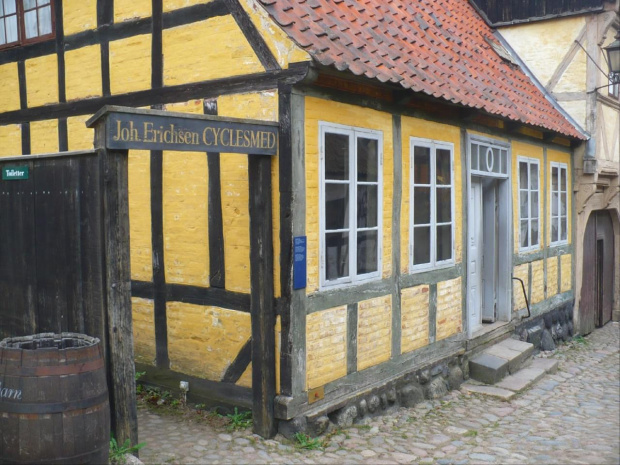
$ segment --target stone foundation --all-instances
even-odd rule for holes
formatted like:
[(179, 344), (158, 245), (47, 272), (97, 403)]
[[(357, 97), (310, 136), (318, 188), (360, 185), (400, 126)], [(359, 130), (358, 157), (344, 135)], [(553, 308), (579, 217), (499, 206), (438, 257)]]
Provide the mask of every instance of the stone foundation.
[(525, 321), (518, 325), (515, 329), (515, 334), (520, 340), (528, 342), (534, 345), (535, 350), (549, 351), (554, 349), (558, 343), (568, 341), (574, 335), (573, 312), (574, 301), (571, 300), (552, 310), (544, 314)]

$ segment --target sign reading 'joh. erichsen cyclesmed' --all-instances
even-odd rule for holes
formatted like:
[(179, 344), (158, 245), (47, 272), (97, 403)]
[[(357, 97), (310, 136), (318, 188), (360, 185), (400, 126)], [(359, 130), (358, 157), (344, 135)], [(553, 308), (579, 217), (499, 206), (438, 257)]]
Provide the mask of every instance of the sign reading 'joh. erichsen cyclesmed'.
[(106, 122), (106, 147), (113, 149), (134, 149), (242, 153), (260, 155), (276, 155), (278, 130), (277, 126), (265, 125), (241, 122), (204, 119), (193, 119), (171, 116), (119, 113), (111, 112)]

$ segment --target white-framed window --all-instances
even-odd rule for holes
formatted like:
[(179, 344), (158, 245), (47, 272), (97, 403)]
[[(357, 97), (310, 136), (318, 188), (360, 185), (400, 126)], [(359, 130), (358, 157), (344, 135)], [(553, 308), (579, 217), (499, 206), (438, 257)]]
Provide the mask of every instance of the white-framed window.
[(568, 198), (567, 177), (567, 167), (566, 163), (550, 162), (551, 173), (550, 180), (551, 186), (550, 190), (551, 242), (552, 245), (566, 243), (568, 240), (568, 206), (567, 202)]
[(383, 189), (382, 160), (383, 137), (381, 132), (331, 123), (319, 122), (320, 140), (320, 259), (321, 287), (328, 287), (349, 284), (379, 278), (381, 274), (382, 234), (382, 193)]
[(540, 240), (540, 213), (539, 160), (534, 158), (518, 157), (519, 215), (519, 250), (524, 251), (531, 250), (539, 248)]
[(453, 144), (411, 137), (410, 142), (411, 157), (410, 190), (410, 270), (414, 271), (447, 265), (454, 263), (454, 199)]
[(611, 96), (617, 98), (615, 99), (620, 99), (620, 76), (616, 73), (610, 73), (609, 77), (608, 94)]

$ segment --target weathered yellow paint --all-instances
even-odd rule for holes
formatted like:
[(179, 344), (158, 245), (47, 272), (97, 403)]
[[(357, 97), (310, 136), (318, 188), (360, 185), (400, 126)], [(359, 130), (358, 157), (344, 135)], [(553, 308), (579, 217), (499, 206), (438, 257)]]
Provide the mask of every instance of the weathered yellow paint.
[(130, 232), (130, 253), (131, 275), (132, 279), (142, 281), (152, 282), (151, 206), (150, 171), (150, 152), (144, 151), (130, 150), (128, 158), (128, 181)]
[(290, 63), (309, 61), (311, 60), (311, 56), (291, 40), (288, 36), (269, 16), (264, 7), (254, 0), (242, 0), (240, 3), (265, 41), (269, 49), (278, 62), (280, 66), (284, 69), (288, 68)]
[(620, 160), (620, 111), (605, 105), (600, 105), (600, 117), (601, 121), (600, 136), (599, 140), (603, 141), (602, 147), (597, 147), (598, 151), (597, 158), (613, 162), (615, 162), (617, 167)]
[[(526, 308), (525, 298), (523, 293), (523, 289), (520, 282), (516, 280), (512, 280), (513, 292), (513, 311), (517, 311), (521, 309)], [(525, 287), (525, 291), (527, 294), (529, 283), (529, 265), (530, 264), (526, 263), (521, 265), (513, 267), (513, 276), (522, 279)]]
[(195, 99), (189, 101), (170, 104), (165, 105), (165, 110), (171, 112), (177, 112), (195, 114), (203, 114), (203, 99)]
[(381, 131), (383, 139), (383, 191), (382, 274), (384, 278), (392, 274), (392, 212), (393, 190), (393, 151), (392, 118), (390, 114), (356, 106), (310, 97), (306, 97), (305, 102), (305, 126), (306, 206), (307, 262), (307, 293), (313, 293), (319, 289), (319, 219), (320, 215), (319, 196), (319, 121), (330, 122), (356, 127)]
[(461, 305), (462, 293), (462, 288), (461, 277), (451, 280), (437, 283), (437, 304), (436, 327), (436, 342), (458, 333), (462, 332), (462, 309)]
[(97, 26), (97, 0), (63, 0), (63, 27), (65, 36), (67, 36), (91, 29), (95, 29)]
[(22, 151), (21, 138), (21, 125), (13, 124), (12, 125), (0, 126), (0, 157), (21, 155)]
[(550, 256), (546, 261), (547, 270), (546, 275), (546, 292), (547, 290), (546, 298), (550, 298), (558, 293), (558, 261), (556, 256)]
[[(513, 140), (511, 149), (512, 151), (512, 185), (513, 207), (514, 253), (518, 253), (520, 244), (519, 195), (519, 167), (518, 156), (537, 159), (539, 162), (538, 172), (539, 176), (538, 182), (539, 188), (539, 203), (540, 207), (539, 226), (541, 232), (543, 231), (544, 217), (544, 164), (543, 151), (542, 147)], [(542, 232), (540, 235), (540, 242), (538, 248), (522, 253), (530, 253), (538, 251), (544, 246), (546, 242), (545, 236)]]
[(208, 225), (208, 171), (206, 155), (201, 152), (173, 152), (165, 151), (163, 158), (163, 220), (166, 282), (202, 286), (209, 286)]
[(406, 353), (425, 346), (429, 343), (429, 285), (421, 285), (414, 287), (408, 288), (401, 290), (401, 353)]
[[(278, 315), (276, 322), (275, 329), (275, 341), (276, 345), (275, 354), (275, 363), (276, 385), (276, 394), (280, 394), (280, 362), (281, 340), (281, 320)], [(248, 387), (252, 387), (252, 363), (250, 362), (248, 366), (242, 375), (239, 379), (236, 384), (241, 386)]]
[(133, 332), (134, 354), (135, 361), (137, 362), (155, 365), (156, 352), (155, 343), (154, 303), (152, 300), (132, 297), (132, 320)]
[[(552, 21), (535, 22), (502, 28), (502, 34), (512, 47), (528, 66), (539, 80), (546, 86), (563, 59), (571, 47), (575, 46), (574, 41), (579, 37), (579, 33), (585, 25), (585, 16), (574, 16)], [(581, 79), (585, 79), (585, 69)], [(578, 54), (583, 53), (579, 49)]]
[(583, 127), (586, 126), (586, 122), (587, 106), (585, 98), (584, 100), (568, 101), (562, 101), (562, 106), (575, 120), (578, 123)]
[[(579, 92), (584, 90), (585, 84), (586, 68), (588, 59), (586, 53), (580, 48), (575, 55), (571, 62), (562, 75), (562, 76), (553, 90), (554, 93), (573, 92)], [(583, 46), (587, 46), (585, 39)]]
[(151, 16), (152, 12), (152, 0), (132, 0), (130, 1), (118, 1), (114, 2), (114, 22), (117, 23), (132, 19), (142, 18)]
[(455, 243), (454, 255), (456, 264), (462, 261), (462, 243), (460, 239), (462, 232), (462, 180), (460, 127), (437, 123), (417, 118), (402, 117), (402, 181), (401, 224), (401, 273), (408, 273), (409, 265), (410, 223), (411, 178), (410, 174), (411, 164), (411, 150), (410, 137), (424, 138), (436, 141), (454, 143), (453, 154), (454, 205)]
[(392, 314), (392, 297), (390, 295), (363, 301), (358, 303), (357, 348), (357, 370), (359, 371), (377, 365), (390, 359), (391, 355), (391, 346), (392, 332), (391, 328)]
[(199, 4), (211, 3), (214, 0), (163, 0), (163, 12), (167, 12), (182, 8)]
[(51, 54), (31, 59), (25, 61), (25, 66), (27, 85), (27, 97), (28, 107), (35, 107), (50, 103), (54, 103), (58, 102), (58, 75), (57, 54)]
[(94, 140), (94, 130), (86, 127), (85, 122), (89, 119), (90, 115), (78, 116), (67, 118), (68, 146), (68, 150), (87, 150), (93, 148)]
[(168, 339), (168, 346), (170, 361), (170, 366), (172, 370), (215, 381), (220, 381), (226, 370), (235, 359), (241, 349), (251, 335), (250, 314), (211, 306), (202, 306), (177, 302), (168, 302), (167, 307)]
[(544, 300), (544, 294), (545, 284), (544, 275), (543, 260), (539, 260), (531, 263), (532, 269), (531, 299), (531, 304), (535, 304)]
[[(267, 121), (278, 121), (278, 96), (276, 91), (264, 91), (262, 92), (226, 95), (218, 98), (218, 114), (222, 116), (234, 117)], [(274, 263), (274, 290), (276, 298), (281, 295), (279, 254), (280, 256), (280, 243), (279, 236), (280, 226), (279, 175), (277, 158), (272, 158), (272, 220)], [(227, 191), (227, 200), (224, 199), (224, 180), (222, 176), (222, 201), (232, 206), (232, 211), (227, 211), (223, 206), (223, 216), (234, 217), (235, 208), (241, 211), (247, 208), (247, 202), (243, 205), (240, 199), (236, 199), (233, 191)], [(231, 245), (237, 244), (243, 247), (239, 251), (245, 253), (245, 247), (249, 245), (249, 228), (246, 233), (238, 238), (227, 238), (225, 233), (225, 246), (227, 239)], [(248, 190), (247, 177), (247, 167), (245, 172), (228, 173), (237, 178), (236, 182), (240, 189)], [(228, 154), (222, 154), (221, 161), (223, 167), (230, 157), (239, 158)], [(245, 289), (246, 284), (243, 280), (236, 284)], [(244, 260), (243, 256), (238, 258)], [(227, 271), (227, 281), (229, 276)]]
[(248, 387), (251, 388), (252, 386), (252, 363), (250, 362), (248, 366), (245, 370), (242, 375), (239, 379), (236, 384), (244, 387)]
[(347, 305), (338, 307), (314, 313), (307, 316), (306, 329), (306, 377), (307, 389), (318, 387), (347, 375), (347, 345), (346, 341), (347, 329)]
[(566, 254), (561, 256), (561, 292), (565, 292), (572, 289), (572, 255)]
[[(566, 164), (567, 170), (567, 222), (568, 226), (567, 239), (568, 244), (572, 242), (571, 233), (572, 235), (572, 198), (573, 194), (572, 189), (572, 165), (570, 153), (549, 149), (547, 152), (547, 165), (548, 178), (547, 183), (548, 195), (546, 200), (547, 204), (547, 211), (550, 216), (551, 208), (550, 200), (551, 194), (551, 162), (557, 162)], [(551, 241), (551, 223), (549, 217), (546, 222), (548, 223), (546, 235), (548, 245)]]
[(20, 109), (19, 84), (17, 62), (0, 65), (0, 81), (2, 84), (0, 87), (0, 113)]
[(110, 42), (110, 88), (112, 94), (125, 93), (148, 89), (151, 88), (151, 34), (144, 34)]
[(164, 60), (164, 85), (172, 85), (263, 72), (264, 69), (247, 40), (231, 15), (204, 20), (190, 24), (164, 30), (162, 35)]
[(45, 120), (43, 121), (34, 121), (30, 123), (31, 154), (51, 153), (59, 151), (58, 126), (58, 120)]
[(101, 95), (102, 91), (101, 60), (99, 45), (93, 45), (65, 52), (66, 86), (66, 96), (68, 101), (72, 100)]

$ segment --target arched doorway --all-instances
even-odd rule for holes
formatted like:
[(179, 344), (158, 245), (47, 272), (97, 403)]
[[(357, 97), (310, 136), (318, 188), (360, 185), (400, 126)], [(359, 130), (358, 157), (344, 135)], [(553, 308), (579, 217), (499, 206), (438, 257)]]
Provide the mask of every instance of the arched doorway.
[(603, 325), (611, 320), (613, 303), (614, 268), (614, 239), (612, 219), (610, 213), (604, 210), (600, 210), (591, 212), (585, 231), (583, 249), (583, 277), (579, 309), (580, 313), (581, 330), (582, 334), (588, 334), (595, 328)]

